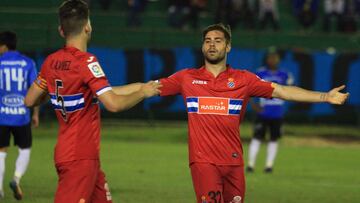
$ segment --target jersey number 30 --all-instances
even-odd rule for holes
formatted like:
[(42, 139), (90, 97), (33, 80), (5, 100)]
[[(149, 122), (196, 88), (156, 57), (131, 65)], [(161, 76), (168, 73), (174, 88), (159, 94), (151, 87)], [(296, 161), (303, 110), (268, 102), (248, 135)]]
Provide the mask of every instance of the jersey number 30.
[(63, 84), (62, 80), (55, 80), (56, 86), (55, 85), (56, 91), (55, 89), (56, 93), (56, 100), (58, 105), (60, 105), (60, 111), (61, 115), (65, 122), (66, 120), (67, 122), (67, 116), (66, 112), (65, 103), (63, 96), (62, 97), (59, 93), (59, 88), (63, 88)]

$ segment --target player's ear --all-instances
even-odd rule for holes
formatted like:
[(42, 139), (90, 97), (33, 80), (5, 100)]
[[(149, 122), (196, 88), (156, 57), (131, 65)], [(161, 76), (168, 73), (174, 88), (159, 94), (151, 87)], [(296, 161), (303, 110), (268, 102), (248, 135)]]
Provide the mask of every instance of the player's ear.
[(61, 26), (59, 24), (58, 29), (59, 33), (61, 37), (65, 38), (65, 35), (63, 30)]
[(0, 45), (0, 55), (1, 55), (7, 51), (7, 49), (6, 45)]
[(92, 32), (92, 28), (90, 20), (88, 20), (87, 25), (86, 23), (84, 30), (85, 28), (85, 33), (88, 34)]
[(231, 50), (231, 44), (229, 43), (227, 43), (226, 47), (226, 51), (228, 54)]

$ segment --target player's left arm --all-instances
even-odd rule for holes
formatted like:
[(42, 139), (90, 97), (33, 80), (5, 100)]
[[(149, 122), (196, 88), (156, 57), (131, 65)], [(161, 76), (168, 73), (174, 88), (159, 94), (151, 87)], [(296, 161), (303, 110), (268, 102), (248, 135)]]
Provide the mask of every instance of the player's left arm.
[(137, 82), (139, 83), (133, 83), (125, 85), (119, 86), (112, 86), (112, 89), (115, 94), (120, 95), (128, 95), (133, 93), (139, 91), (144, 83)]
[(335, 104), (340, 105), (344, 103), (349, 96), (349, 93), (341, 93), (340, 91), (344, 89), (345, 85), (340, 86), (333, 89), (327, 92), (322, 92), (307, 90), (299, 87), (293, 86), (288, 86), (280, 85), (276, 83), (271, 84), (274, 89), (272, 95), (272, 97), (278, 98), (290, 101), (307, 102), (327, 102), (331, 104)]
[(32, 107), (37, 106), (48, 101), (49, 99), (49, 95), (48, 97), (47, 91), (41, 88), (34, 82), (29, 89), (27, 93), (24, 101), (26, 106), (28, 107)]
[(39, 111), (40, 107), (39, 106), (35, 106), (33, 109), (32, 120), (32, 126), (34, 127), (38, 127), (39, 125)]

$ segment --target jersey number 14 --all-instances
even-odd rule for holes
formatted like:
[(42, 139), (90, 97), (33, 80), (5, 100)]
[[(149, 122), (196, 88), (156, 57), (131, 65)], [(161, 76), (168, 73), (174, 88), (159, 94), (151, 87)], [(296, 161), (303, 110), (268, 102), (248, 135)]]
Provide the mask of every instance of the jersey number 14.
[(26, 90), (27, 86), (27, 80), (24, 79), (27, 77), (27, 71), (23, 71), (23, 69), (15, 68), (5, 68), (1, 70), (0, 71), (0, 89), (2, 89), (8, 91), (16, 91), (16, 89), (10, 89), (12, 88), (11, 85), (13, 83), (17, 84), (17, 91), (21, 91)]

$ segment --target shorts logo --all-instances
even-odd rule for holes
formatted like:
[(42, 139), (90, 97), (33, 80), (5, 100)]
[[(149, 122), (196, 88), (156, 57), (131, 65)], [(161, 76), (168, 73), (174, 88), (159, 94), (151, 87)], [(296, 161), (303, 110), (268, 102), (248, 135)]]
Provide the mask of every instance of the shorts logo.
[(88, 67), (92, 74), (97, 78), (99, 78), (105, 76), (105, 75), (99, 63), (98, 62), (95, 62), (88, 64)]
[(234, 78), (228, 78), (228, 81), (227, 86), (230, 88), (234, 88), (235, 86)]
[(232, 203), (241, 203), (242, 198), (240, 197), (242, 196), (235, 196), (232, 201)]
[(109, 183), (105, 183), (104, 188), (106, 192), (106, 199), (107, 201), (111, 201), (112, 199), (112, 198), (108, 184)]
[(186, 100), (187, 101), (187, 105), (188, 113), (208, 114), (229, 115), (239, 115), (242, 105), (242, 101), (244, 100), (227, 98), (213, 97), (187, 97)]
[(206, 198), (204, 195), (202, 196), (201, 197), (201, 203), (207, 203)]

